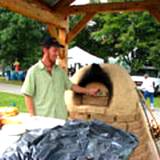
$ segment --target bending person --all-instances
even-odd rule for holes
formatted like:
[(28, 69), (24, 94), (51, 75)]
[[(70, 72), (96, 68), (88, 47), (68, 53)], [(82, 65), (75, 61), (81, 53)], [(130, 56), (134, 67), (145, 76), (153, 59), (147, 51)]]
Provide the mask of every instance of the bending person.
[(57, 118), (66, 119), (67, 119), (67, 109), (64, 100), (64, 94), (65, 90), (70, 89), (78, 93), (88, 94), (94, 96), (99, 92), (99, 88), (89, 88), (91, 89), (84, 88), (72, 83), (68, 78), (64, 71), (58, 66), (55, 64), (57, 57), (59, 54), (59, 48), (63, 48), (64, 46), (59, 43), (56, 39), (50, 37), (46, 37), (43, 42), (42, 45), (42, 59), (31, 67), (28, 71), (24, 82), (21, 90), (24, 95), (25, 99), (25, 103), (30, 114), (33, 115), (37, 115)]

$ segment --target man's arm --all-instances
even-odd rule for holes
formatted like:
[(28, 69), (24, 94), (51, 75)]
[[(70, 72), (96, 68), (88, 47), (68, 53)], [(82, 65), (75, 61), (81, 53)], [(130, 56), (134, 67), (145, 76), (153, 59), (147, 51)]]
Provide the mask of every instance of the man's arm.
[(25, 95), (24, 97), (26, 106), (27, 106), (28, 111), (32, 117), (33, 116), (36, 115), (35, 110), (33, 99), (31, 96)]
[(73, 84), (71, 88), (71, 90), (72, 90), (77, 93), (88, 94), (86, 95), (96, 96), (97, 94), (100, 90), (99, 88), (85, 88), (75, 84)]

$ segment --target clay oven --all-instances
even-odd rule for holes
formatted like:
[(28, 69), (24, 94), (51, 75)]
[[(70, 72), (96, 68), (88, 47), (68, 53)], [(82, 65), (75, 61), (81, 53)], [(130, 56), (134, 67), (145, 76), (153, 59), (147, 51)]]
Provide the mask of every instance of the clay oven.
[(69, 118), (72, 119), (84, 119), (82, 120), (96, 119), (100, 120), (115, 127), (134, 133), (139, 139), (139, 144), (130, 158), (130, 160), (158, 160), (157, 151), (154, 144), (149, 131), (143, 111), (139, 103), (139, 99), (134, 82), (131, 80), (130, 76), (127, 71), (123, 69), (117, 65), (109, 64), (102, 64), (98, 66), (97, 65), (87, 66), (82, 68), (77, 72), (76, 72), (72, 78), (72, 82), (86, 87), (97, 87), (101, 90), (100, 94), (95, 97), (93, 97), (86, 95), (81, 95), (75, 94), (71, 91), (67, 91), (65, 97), (66, 102), (69, 113)]

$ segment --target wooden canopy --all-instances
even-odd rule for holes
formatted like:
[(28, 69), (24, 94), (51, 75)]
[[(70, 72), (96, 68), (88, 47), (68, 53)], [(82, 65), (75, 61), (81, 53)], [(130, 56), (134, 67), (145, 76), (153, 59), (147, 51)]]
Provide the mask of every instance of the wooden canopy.
[[(106, 1), (106, 3), (91, 3), (80, 5), (72, 5), (72, 3), (77, 0), (0, 0), (0, 7), (2, 7), (21, 14), (28, 17), (39, 21), (48, 25), (48, 29), (51, 35), (57, 38), (60, 42), (66, 46), (65, 49), (61, 50), (59, 61), (60, 66), (65, 69), (67, 69), (67, 49), (68, 43), (72, 41), (76, 36), (86, 25), (86, 23), (92, 19), (94, 15), (100, 12), (118, 12), (141, 11), (149, 11), (152, 16), (156, 17), (160, 22), (160, 1), (158, 0), (150, 0), (126, 2), (113, 2), (107, 3), (107, 0)], [(82, 14), (83, 18), (70, 30), (68, 28), (68, 17), (71, 15), (76, 15), (78, 14)]]

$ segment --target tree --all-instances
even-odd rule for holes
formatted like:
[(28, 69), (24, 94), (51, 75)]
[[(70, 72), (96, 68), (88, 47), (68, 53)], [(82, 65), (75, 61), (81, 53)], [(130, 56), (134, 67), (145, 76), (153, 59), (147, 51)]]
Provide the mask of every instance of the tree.
[(46, 26), (36, 21), (29, 19), (18, 14), (13, 13), (4, 9), (0, 9), (0, 58), (3, 62), (5, 64), (11, 64), (15, 61), (16, 57), (20, 62), (22, 67), (26, 68), (28, 67), (36, 61), (39, 57), (41, 53), (40, 52), (40, 47), (39, 49), (40, 42), (42, 38), (46, 33), (45, 30)]
[(159, 43), (160, 39), (160, 31), (159, 33), (160, 28), (160, 24), (156, 23), (153, 17), (152, 17), (146, 12), (142, 12), (138, 13), (124, 13), (119, 14), (115, 13), (111, 14), (101, 14), (97, 15), (94, 19), (95, 22), (101, 24), (102, 28), (98, 27), (97, 28), (95, 32), (91, 33), (92, 38), (102, 45), (107, 45), (105, 53), (109, 56), (112, 55), (113, 57), (117, 57), (118, 56), (129, 65), (130, 65), (133, 70), (137, 70), (138, 69), (147, 62), (147, 64), (150, 64), (160, 68), (160, 60), (158, 59), (157, 58), (159, 54), (160, 47)]

